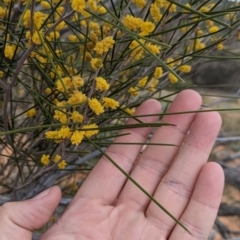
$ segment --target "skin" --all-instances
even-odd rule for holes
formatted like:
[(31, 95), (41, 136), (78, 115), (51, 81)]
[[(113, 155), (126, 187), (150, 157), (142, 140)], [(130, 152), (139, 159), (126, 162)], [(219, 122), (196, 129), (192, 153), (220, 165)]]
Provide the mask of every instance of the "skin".
[[(177, 126), (165, 126), (157, 129), (151, 139), (152, 143), (169, 143), (178, 145), (180, 147), (158, 146), (148, 145), (138, 159), (137, 157), (142, 145), (111, 145), (107, 151), (108, 155), (127, 172), (148, 192), (187, 227), (191, 234), (176, 223), (132, 183), (126, 180), (125, 176), (104, 157), (101, 158), (84, 183), (63, 215), (40, 239), (47, 240), (125, 240), (131, 239), (138, 240), (175, 240), (182, 239), (186, 240), (207, 239), (217, 214), (222, 194), (224, 179), (223, 171), (217, 163), (212, 162), (206, 163), (221, 125), (221, 118), (217, 112), (208, 112), (204, 113), (194, 113), (163, 116), (163, 122), (175, 124)], [(61, 191), (57, 186), (46, 190), (32, 199), (20, 202), (7, 203), (0, 207), (0, 231), (2, 240), (32, 239), (32, 231), (44, 225), (48, 220), (61, 199)], [(178, 94), (168, 111), (169, 112), (194, 111), (199, 109), (201, 105), (201, 98), (198, 93), (191, 90), (185, 90)], [(114, 142), (144, 142), (151, 131), (149, 128), (121, 130), (121, 134), (126, 133), (131, 133), (117, 138)], [(147, 100), (136, 110), (136, 115), (160, 113), (160, 104), (154, 100)], [(157, 122), (157, 117), (150, 116), (139, 119), (144, 122)], [(134, 119), (129, 119), (128, 124), (135, 123)]]

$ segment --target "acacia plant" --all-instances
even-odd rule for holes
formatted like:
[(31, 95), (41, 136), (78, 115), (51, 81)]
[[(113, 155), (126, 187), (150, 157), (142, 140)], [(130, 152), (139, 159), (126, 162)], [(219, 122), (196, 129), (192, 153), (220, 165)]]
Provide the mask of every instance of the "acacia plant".
[(7, 194), (10, 199), (25, 199), (69, 176), (74, 172), (91, 170), (95, 162), (91, 160), (99, 156), (117, 135), (118, 129), (150, 126), (155, 127), (168, 123), (145, 124), (140, 121), (136, 124), (129, 125), (123, 124), (127, 118), (133, 117), (134, 109), (148, 98), (155, 98), (168, 104), (167, 98), (162, 96), (162, 90), (177, 83), (181, 86), (187, 73), (191, 73), (192, 66), (200, 63), (216, 51), (227, 51), (228, 44), (239, 40), (239, 2), (208, 0), (201, 1), (197, 0), (176, 1), (172, 0), (133, 0), (129, 1), (121, 0), (102, 1), (98, 0), (1, 0), (0, 5), (0, 34), (1, 38), (0, 67), (0, 89), (1, 93), (0, 104), (1, 113), (0, 120), (0, 191), (3, 196)]

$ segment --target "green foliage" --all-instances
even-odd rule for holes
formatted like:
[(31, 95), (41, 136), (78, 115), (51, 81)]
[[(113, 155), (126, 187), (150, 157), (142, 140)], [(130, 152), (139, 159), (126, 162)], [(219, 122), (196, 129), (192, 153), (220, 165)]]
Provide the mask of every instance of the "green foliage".
[[(47, 183), (47, 179), (62, 172), (64, 177), (74, 170), (89, 168), (87, 161), (92, 152), (108, 146), (119, 130), (124, 128), (147, 127), (136, 117), (138, 124), (124, 125), (125, 119), (132, 117), (135, 108), (147, 99), (153, 97), (161, 101), (165, 101), (160, 92), (178, 82), (184, 82), (183, 76), (191, 72), (191, 68), (210, 56), (217, 58), (216, 52), (225, 51), (229, 43), (237, 42), (240, 37), (238, 30), (240, 22), (239, 13), (240, 8), (238, 2), (222, 1), (185, 1), (159, 0), (152, 1), (138, 0), (129, 1), (65, 0), (33, 1), (28, 0), (16, 1), (5, 0), (0, 2), (0, 36), (1, 40), (0, 65), (0, 85), (3, 96), (0, 100), (2, 115), (0, 119), (0, 135), (1, 193), (9, 191), (20, 199), (25, 198), (30, 186), (43, 176), (47, 176), (42, 186), (46, 187), (54, 183), (57, 178)], [(151, 126), (155, 127), (163, 125), (159, 123)]]

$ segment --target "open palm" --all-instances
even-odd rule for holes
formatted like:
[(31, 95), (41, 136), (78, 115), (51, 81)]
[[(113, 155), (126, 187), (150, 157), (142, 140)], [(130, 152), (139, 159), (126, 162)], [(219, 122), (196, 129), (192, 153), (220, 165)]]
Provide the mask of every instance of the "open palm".
[[(193, 113), (201, 107), (201, 98), (195, 91), (187, 90), (178, 94), (168, 111), (170, 113), (192, 111), (192, 113), (182, 114), (166, 114), (161, 121), (173, 124), (173, 126), (166, 126), (156, 129), (150, 141), (152, 143), (165, 143), (174, 144), (179, 147), (148, 145), (140, 155), (142, 145), (122, 145), (114, 144), (110, 146), (106, 153), (110, 157), (150, 194), (188, 229), (187, 231), (179, 225), (153, 202), (139, 189), (130, 181), (105, 157), (101, 158), (84, 183), (65, 212), (53, 227), (42, 236), (40, 240), (131, 240), (159, 240), (168, 239), (172, 240), (179, 239), (190, 240), (207, 238), (217, 213), (222, 193), (223, 183), (223, 171), (217, 163), (206, 163), (221, 124), (221, 119), (217, 112)], [(37, 210), (33, 213), (38, 224), (27, 226), (15, 220), (23, 229), (29, 233), (44, 222), (43, 215), (37, 217), (37, 213), (46, 211), (45, 216), (49, 215), (60, 198), (60, 190), (54, 186), (48, 194), (49, 203), (47, 207), (41, 202), (43, 210)], [(115, 139), (115, 143), (120, 142), (132, 143), (140, 142), (145, 143), (151, 129), (147, 127), (138, 129), (124, 130), (120, 134), (129, 133)], [(143, 115), (159, 113), (161, 108), (156, 100), (147, 100), (137, 110), (135, 115)], [(157, 121), (157, 116), (139, 117), (142, 122), (153, 122)], [(129, 119), (128, 124), (135, 123), (134, 119)], [(35, 218), (27, 217), (29, 222)], [(11, 203), (5, 207), (7, 210)], [(31, 239), (24, 235), (26, 239)]]

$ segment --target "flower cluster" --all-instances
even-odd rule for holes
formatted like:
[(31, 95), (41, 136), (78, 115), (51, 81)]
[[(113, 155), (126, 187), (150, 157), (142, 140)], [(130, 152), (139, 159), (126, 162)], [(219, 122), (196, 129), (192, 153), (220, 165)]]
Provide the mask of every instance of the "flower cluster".
[[(101, 102), (96, 98), (88, 98), (83, 91), (84, 81), (81, 77), (76, 75), (71, 78), (69, 77), (65, 77), (56, 81), (56, 89), (59, 93), (58, 97), (62, 98), (64, 97), (68, 99), (60, 101), (56, 99), (56, 105), (57, 110), (54, 110), (53, 118), (58, 121), (64, 124), (70, 123), (74, 123), (73, 127), (63, 125), (60, 129), (47, 131), (45, 135), (47, 139), (51, 139), (58, 143), (62, 142), (64, 140), (68, 140), (74, 145), (78, 145), (83, 141), (84, 137), (89, 138), (98, 133), (99, 131), (97, 124), (94, 123), (90, 124), (84, 124), (84, 120), (83, 112), (87, 110), (89, 106), (89, 110), (97, 116), (104, 113), (105, 109), (110, 109), (114, 110), (119, 106), (119, 102), (109, 97), (104, 97)], [(99, 92), (100, 93), (109, 89), (110, 86), (106, 79), (100, 77), (95, 78), (96, 86), (96, 93)], [(46, 94), (50, 93), (49, 89), (46, 89)]]
[[(62, 159), (62, 158), (58, 153), (52, 160), (53, 163), (57, 163), (58, 168), (61, 169), (66, 169), (64, 168), (68, 165), (67, 164), (66, 160)], [(41, 160), (42, 165), (47, 166), (49, 165), (51, 161), (50, 159), (50, 155), (48, 154), (43, 154), (41, 157), (40, 162)]]
[(113, 46), (115, 42), (116, 41), (114, 41), (112, 36), (109, 36), (98, 42), (96, 44), (94, 49), (98, 55), (102, 56), (104, 52), (105, 53), (109, 51), (109, 49), (113, 48)]

